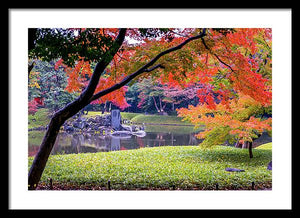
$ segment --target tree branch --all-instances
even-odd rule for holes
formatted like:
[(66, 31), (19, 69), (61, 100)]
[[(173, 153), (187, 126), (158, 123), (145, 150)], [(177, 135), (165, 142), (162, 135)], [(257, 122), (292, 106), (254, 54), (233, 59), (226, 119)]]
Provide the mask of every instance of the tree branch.
[(117, 37), (112, 45), (104, 55), (100, 62), (98, 62), (95, 68), (89, 83), (88, 85), (81, 95), (83, 97), (81, 98), (85, 98), (89, 99), (93, 94), (97, 86), (101, 75), (104, 71), (107, 66), (111, 61), (113, 57), (117, 52), (121, 46), (125, 38), (126, 30), (127, 29), (120, 29), (120, 31)]
[(145, 72), (150, 72), (158, 68), (160, 68), (164, 69), (165, 67), (163, 65), (159, 64), (152, 67), (153, 68), (145, 69)]
[(121, 29), (118, 36), (112, 45), (109, 49), (104, 55), (102, 59), (97, 64), (95, 68), (91, 79), (87, 87), (79, 97), (74, 101), (70, 103), (60, 110), (53, 115), (51, 119), (44, 137), (38, 152), (35, 157), (32, 165), (29, 172), (28, 177), (28, 181), (29, 189), (35, 189), (41, 177), (52, 149), (55, 143), (60, 128), (67, 119), (74, 115), (78, 112), (85, 106), (89, 103), (89, 99), (92, 97), (98, 83), (101, 75), (104, 70), (110, 62), (121, 46), (125, 38), (126, 29)]
[(28, 65), (28, 79), (30, 76), (30, 74), (35, 64), (34, 60), (32, 63)]
[(235, 72), (230, 65), (229, 65), (224, 62), (215, 54), (214, 55), (219, 61), (220, 62), (224, 65), (228, 67), (232, 72)]
[(217, 58), (219, 62), (220, 62), (224, 65), (228, 67), (232, 72), (235, 72), (230, 65), (229, 65), (220, 59), (219, 56), (212, 52), (210, 48), (207, 46), (205, 41), (204, 38), (201, 38), (203, 44), (207, 50)]
[(101, 75), (104, 71), (107, 66), (111, 61), (113, 57), (117, 52), (121, 46), (125, 38), (126, 30), (127, 29), (120, 29), (119, 34), (112, 45), (104, 55), (102, 59), (97, 63), (89, 83), (88, 85), (78, 98), (74, 101), (70, 103), (60, 110), (55, 113), (55, 116), (63, 117), (63, 119), (67, 119), (75, 114), (90, 102), (90, 99), (93, 95), (98, 84)]
[(126, 77), (120, 82), (116, 84), (111, 87), (101, 91), (95, 94), (90, 98), (90, 102), (95, 100), (101, 97), (118, 89), (125, 85), (132, 80), (138, 76), (145, 72), (149, 72), (157, 68), (165, 68), (160, 64), (159, 64), (149, 69), (148, 68), (154, 64), (159, 58), (167, 54), (180, 49), (185, 45), (191, 41), (201, 38), (203, 38), (206, 34), (206, 29), (204, 28), (202, 32), (198, 35), (194, 36), (187, 39), (180, 44), (174, 47), (168, 49), (160, 53), (151, 60), (137, 71), (131, 74)]
[(154, 96), (152, 96), (154, 103), (158, 113), (160, 112), (160, 111), (158, 107)]

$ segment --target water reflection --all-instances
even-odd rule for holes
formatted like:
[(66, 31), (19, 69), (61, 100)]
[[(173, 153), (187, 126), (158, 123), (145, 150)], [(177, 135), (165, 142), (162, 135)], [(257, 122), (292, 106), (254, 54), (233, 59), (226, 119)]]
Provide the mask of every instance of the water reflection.
[[(51, 154), (63, 154), (80, 153), (103, 152), (123, 150), (134, 149), (145, 147), (169, 146), (186, 145), (198, 145), (201, 141), (195, 137), (195, 133), (184, 134), (172, 133), (158, 133), (154, 132), (152, 133), (147, 133), (145, 137), (140, 137), (133, 135), (129, 135), (121, 137), (108, 135), (94, 134), (85, 133), (85, 134), (80, 133), (76, 134), (60, 133), (59, 134)], [(34, 156), (37, 152), (44, 133), (40, 132), (39, 138), (36, 133), (34, 137), (29, 134), (29, 156)]]

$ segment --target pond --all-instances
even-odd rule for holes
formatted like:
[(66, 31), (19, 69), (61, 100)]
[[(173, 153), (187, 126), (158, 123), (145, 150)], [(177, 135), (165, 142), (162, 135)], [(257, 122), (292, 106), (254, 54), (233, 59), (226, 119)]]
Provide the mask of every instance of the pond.
[[(150, 125), (146, 127), (146, 134), (143, 138), (136, 135), (130, 135), (119, 137), (108, 134), (104, 134), (100, 132), (94, 133), (71, 133), (61, 132), (59, 133), (51, 153), (52, 155), (61, 154), (106, 152), (121, 150), (137, 149), (145, 147), (171, 146), (194, 145), (198, 145), (203, 141), (195, 137), (196, 133), (205, 130), (201, 129), (195, 130), (194, 127), (188, 126), (160, 125)], [(34, 156), (38, 151), (45, 133), (44, 131), (28, 131), (28, 156)], [(272, 142), (272, 137), (265, 133), (263, 133), (259, 138), (254, 140), (253, 145), (254, 148), (265, 143)]]
[[(59, 154), (84, 153), (101, 152), (107, 152), (112, 151), (123, 150), (136, 149), (146, 147), (168, 146), (189, 145), (198, 145), (202, 141), (195, 137), (196, 132), (190, 131), (177, 131), (181, 129), (177, 129), (176, 131), (147, 132), (145, 136), (141, 137), (134, 135), (129, 135), (121, 137), (118, 137), (110, 135), (104, 135), (100, 133), (93, 134), (87, 133), (73, 133), (71, 134), (64, 132), (59, 133), (54, 146), (51, 153), (52, 155)], [(45, 133), (44, 131), (30, 131), (28, 137), (28, 156), (33, 156), (37, 153), (43, 137)], [(163, 129), (167, 130), (166, 125)]]

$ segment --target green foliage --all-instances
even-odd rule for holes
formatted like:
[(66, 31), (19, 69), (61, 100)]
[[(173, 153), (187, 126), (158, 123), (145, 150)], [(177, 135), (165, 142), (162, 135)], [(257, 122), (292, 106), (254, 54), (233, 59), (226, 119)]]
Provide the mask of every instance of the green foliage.
[(140, 112), (140, 108), (138, 108), (139, 98), (139, 96), (138, 98), (140, 92), (139, 91), (138, 83), (134, 83), (130, 85), (129, 86), (125, 96), (126, 100), (130, 106), (128, 109), (130, 109), (131, 112)]
[(215, 128), (211, 131), (209, 133), (204, 140), (200, 145), (203, 148), (210, 148), (217, 145), (221, 145), (225, 143), (227, 141), (230, 143), (234, 142), (234, 137), (229, 134), (230, 129), (231, 131), (230, 127), (226, 126), (222, 126)]
[(156, 111), (159, 112), (161, 111), (159, 110), (163, 110), (162, 105), (163, 92), (162, 85), (161, 85), (156, 82), (151, 78), (143, 78), (145, 79), (139, 81), (137, 84), (137, 90), (139, 94), (138, 97), (140, 101), (139, 102), (138, 107), (143, 109), (143, 111), (151, 111), (151, 107), (152, 108), (156, 107)]
[(41, 108), (33, 115), (29, 114), (28, 117), (28, 129), (29, 129), (42, 126), (46, 126), (50, 121), (50, 115), (49, 110), (45, 108)]
[[(107, 181), (110, 180), (113, 189), (170, 189), (174, 186), (181, 189), (213, 189), (218, 182), (220, 189), (230, 189), (247, 188), (251, 187), (251, 182), (264, 185), (272, 183), (272, 171), (266, 170), (266, 166), (272, 157), (272, 151), (268, 149), (264, 150), (254, 149), (254, 158), (250, 160), (246, 149), (238, 149), (230, 147), (218, 146), (213, 150), (208, 149), (204, 150), (196, 146), (178, 146), (174, 147), (168, 147), (146, 148), (135, 150), (109, 152), (62, 155), (55, 155), (50, 157), (41, 180), (46, 183), (48, 178), (52, 178), (54, 182), (62, 184), (71, 184), (78, 186), (85, 184), (89, 184), (92, 186), (107, 186)], [(240, 168), (246, 171), (242, 173), (233, 173), (225, 171), (226, 167)], [(32, 164), (33, 158), (29, 158), (28, 167)]]
[(45, 100), (44, 102), (46, 107), (52, 111), (56, 111), (62, 108), (66, 105), (76, 99), (76, 95), (70, 93), (66, 91), (60, 87), (53, 87), (49, 92), (45, 94)]
[(29, 131), (28, 134), (28, 142), (29, 146), (40, 146), (41, 143), (45, 134), (45, 131)]
[(85, 29), (75, 29), (71, 28), (67, 29), (57, 28), (41, 28), (37, 30), (37, 36), (34, 49), (29, 51), (29, 57), (36, 58), (40, 58), (45, 61), (51, 61), (58, 58), (62, 58), (65, 64), (69, 66), (74, 66), (75, 61), (79, 60), (80, 57), (84, 57), (87, 62), (87, 60), (94, 61), (100, 61), (104, 53), (106, 48), (112, 45), (113, 39), (111, 36), (102, 33), (100, 29), (89, 28)]
[(29, 99), (36, 97), (40, 97), (44, 99), (44, 106), (52, 111), (56, 111), (64, 106), (68, 103), (75, 99), (77, 96), (76, 94), (72, 94), (64, 90), (67, 84), (67, 77), (65, 72), (61, 68), (55, 69), (55, 65), (54, 61), (46, 62), (40, 60), (36, 60), (35, 65), (33, 69), (31, 74), (37, 74), (36, 78), (37, 80), (38, 86), (28, 86), (28, 93)]

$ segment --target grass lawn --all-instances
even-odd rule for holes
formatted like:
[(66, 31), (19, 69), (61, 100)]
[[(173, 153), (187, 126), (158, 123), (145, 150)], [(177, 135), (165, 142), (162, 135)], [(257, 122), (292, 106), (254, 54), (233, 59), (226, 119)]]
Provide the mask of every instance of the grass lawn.
[(142, 114), (138, 113), (134, 113), (126, 112), (121, 112), (121, 117), (124, 119), (131, 120), (135, 117)]
[[(181, 122), (182, 118), (176, 116), (172, 116), (154, 115), (147, 115), (139, 113), (121, 112), (121, 118), (129, 120), (135, 123), (146, 123), (165, 124), (175, 124), (190, 125), (192, 124), (187, 121), (182, 121)], [(88, 115), (84, 115), (84, 117), (94, 117), (98, 115), (102, 116), (102, 113), (100, 112), (94, 111), (90, 111), (89, 110)], [(108, 114), (110, 113), (105, 113)]]
[(146, 132), (157, 132), (166, 133), (170, 132), (177, 133), (187, 133), (198, 132), (203, 129), (204, 129), (204, 127), (200, 127), (196, 129), (195, 129), (193, 125), (187, 121), (182, 121), (182, 118), (175, 116), (152, 115), (148, 115), (133, 113), (124, 113), (126, 114), (121, 113), (121, 116), (125, 118), (125, 119), (129, 119), (131, 122), (140, 124), (142, 123), (146, 124)]
[(182, 119), (181, 117), (173, 116), (153, 115), (148, 115), (140, 114), (136, 116), (134, 116), (131, 120), (132, 122), (137, 123), (147, 123), (164, 124), (177, 124), (186, 125), (190, 125), (192, 124), (187, 121), (182, 121)]
[[(251, 189), (251, 183), (255, 182), (255, 189), (271, 188), (272, 184), (272, 172), (266, 169), (268, 163), (272, 158), (271, 143), (263, 149), (259, 148), (253, 149), (254, 158), (250, 159), (247, 149), (239, 149), (231, 147), (221, 146), (217, 146), (213, 149), (202, 149), (198, 146), (171, 146), (109, 152), (57, 155), (50, 156), (41, 180), (40, 189), (47, 189), (48, 185), (48, 178), (53, 178), (54, 189), (107, 189), (108, 180), (112, 189), (119, 190), (132, 190), (136, 189), (159, 190), (179, 189), (184, 190), (207, 190), (214, 189), (217, 182), (219, 185), (219, 189)], [(226, 167), (245, 169), (245, 172), (230, 172), (224, 171)], [(30, 156), (28, 162), (28, 167), (30, 167), (33, 160)]]
[(270, 150), (272, 149), (272, 142), (271, 142), (269, 143), (268, 143), (258, 146), (256, 149)]

